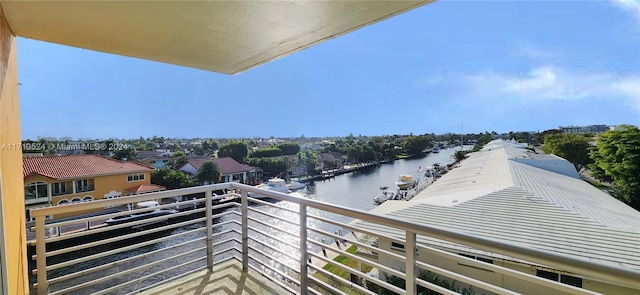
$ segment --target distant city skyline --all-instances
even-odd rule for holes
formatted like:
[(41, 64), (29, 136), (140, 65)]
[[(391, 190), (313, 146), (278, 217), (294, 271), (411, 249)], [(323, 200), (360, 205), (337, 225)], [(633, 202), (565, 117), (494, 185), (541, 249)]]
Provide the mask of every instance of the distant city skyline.
[(607, 1), (545, 1), (541, 2), (491, 1), (446, 1), (436, 2), (312, 47), (238, 75), (232, 76), (19, 38), (18, 49), (22, 135), (23, 139), (35, 139), (39, 136), (82, 138), (132, 138), (157, 136), (176, 138), (328, 137), (392, 135), (396, 134), (459, 133), (463, 123), (465, 133), (524, 131), (542, 131), (562, 126), (599, 124), (614, 125), (627, 124), (640, 125), (640, 0), (611, 0)]

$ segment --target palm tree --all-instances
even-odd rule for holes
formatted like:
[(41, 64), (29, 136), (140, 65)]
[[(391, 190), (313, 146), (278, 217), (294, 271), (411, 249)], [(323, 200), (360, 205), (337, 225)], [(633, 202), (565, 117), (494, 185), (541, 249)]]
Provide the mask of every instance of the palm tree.
[(221, 178), (221, 173), (219, 168), (217, 164), (212, 161), (207, 161), (202, 165), (198, 171), (197, 178), (199, 183), (203, 184), (207, 183), (211, 184), (219, 182)]

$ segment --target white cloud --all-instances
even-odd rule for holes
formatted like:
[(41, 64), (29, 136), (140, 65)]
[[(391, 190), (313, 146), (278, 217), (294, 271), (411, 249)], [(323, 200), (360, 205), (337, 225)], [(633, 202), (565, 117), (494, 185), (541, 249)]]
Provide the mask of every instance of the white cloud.
[(625, 10), (629, 11), (635, 15), (636, 17), (640, 18), (640, 0), (610, 0), (614, 5)]
[(468, 81), (471, 92), (469, 95), (485, 99), (526, 103), (531, 104), (559, 101), (589, 99), (605, 99), (621, 101), (628, 104), (640, 113), (640, 76), (622, 75), (607, 73), (587, 73), (573, 72), (552, 66), (544, 66), (542, 67), (534, 68), (523, 74), (516, 74), (489, 72), (466, 76), (464, 80)]

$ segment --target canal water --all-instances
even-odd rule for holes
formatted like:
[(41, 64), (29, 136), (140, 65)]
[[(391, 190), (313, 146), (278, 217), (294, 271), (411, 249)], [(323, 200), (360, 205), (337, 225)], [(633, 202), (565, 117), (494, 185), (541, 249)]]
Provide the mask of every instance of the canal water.
[[(422, 179), (422, 173), (419, 167), (426, 168), (437, 163), (444, 165), (452, 161), (453, 155), (460, 147), (444, 149), (439, 153), (432, 153), (420, 158), (404, 159), (336, 176), (332, 178), (308, 183), (305, 190), (293, 193), (304, 197), (351, 208), (367, 211), (374, 208), (373, 198), (379, 194), (381, 186), (396, 189), (395, 181), (402, 175), (411, 175), (416, 179)], [(290, 250), (282, 249), (281, 241), (297, 244), (298, 226), (284, 221), (273, 219), (267, 216), (258, 217), (272, 226), (268, 227), (259, 225), (251, 225), (273, 237), (263, 238), (262, 243), (276, 247), (284, 251)], [(99, 262), (92, 262), (99, 264), (109, 261), (116, 261), (144, 253), (167, 245), (150, 245), (145, 247), (115, 254), (104, 258)], [(88, 279), (97, 279), (117, 272), (119, 268), (114, 268), (106, 272), (98, 272), (73, 280), (52, 287), (52, 291), (79, 284)], [(294, 221), (298, 221), (298, 214), (284, 211), (268, 206), (255, 204), (251, 207)], [(82, 270), (93, 266), (91, 261), (84, 265), (76, 265), (49, 273), (54, 277)], [(337, 233), (342, 229), (310, 218), (308, 223), (310, 228), (318, 228), (325, 231)], [(308, 213), (343, 223), (349, 223), (349, 218), (342, 216), (333, 216), (327, 212), (319, 211), (310, 208)], [(174, 245), (203, 236), (203, 231), (185, 236), (181, 236), (165, 242)], [(102, 253), (128, 245), (108, 244), (89, 250), (93, 253)], [(204, 222), (173, 230), (169, 234), (176, 234), (204, 226)], [(86, 289), (70, 294), (85, 294), (89, 291), (94, 292), (102, 289), (107, 286), (100, 284), (91, 285), (90, 291)], [(298, 205), (286, 202), (276, 202), (274, 199), (275, 205), (298, 211)], [(272, 266), (277, 267), (281, 264), (295, 265), (295, 261), (286, 261), (283, 256), (282, 261), (274, 261)], [(145, 257), (147, 263), (155, 260), (167, 258), (168, 253), (161, 256)], [(238, 215), (229, 215), (216, 220), (221, 223), (231, 218), (239, 219)], [(308, 238), (320, 241), (321, 237), (317, 234), (312, 232)], [(214, 241), (225, 241), (229, 236), (217, 235)], [(72, 252), (68, 255), (61, 255), (60, 262), (73, 257)], [(214, 230), (218, 232), (226, 231), (230, 227), (221, 227)], [(135, 264), (119, 266), (123, 269), (134, 268)], [(145, 285), (162, 280), (151, 278)], [(258, 243), (253, 243), (253, 246), (265, 247)], [(317, 252), (321, 250), (311, 247), (311, 251)], [(132, 286), (131, 291), (143, 286)], [(31, 283), (35, 282), (35, 277), (31, 276)], [(291, 253), (297, 252), (297, 249), (291, 249)], [(226, 257), (216, 257), (217, 261)], [(49, 262), (56, 263), (57, 258)], [(158, 237), (143, 238), (147, 240)], [(327, 244), (333, 240), (325, 240)], [(31, 267), (36, 267), (32, 261)], [(119, 291), (111, 294), (121, 294)], [(200, 247), (205, 244), (192, 246)], [(174, 276), (167, 273), (168, 277)], [(141, 272), (138, 276), (145, 274)]]
[(460, 147), (442, 149), (440, 153), (431, 153), (421, 158), (404, 159), (388, 163), (383, 164), (378, 167), (371, 167), (365, 170), (361, 170), (350, 173), (337, 176), (331, 179), (316, 181), (308, 185), (308, 192), (304, 195), (309, 198), (351, 208), (355, 208), (368, 211), (374, 208), (373, 198), (380, 194), (380, 186), (385, 186), (395, 190), (397, 188), (394, 183), (398, 180), (400, 175), (411, 175), (416, 179), (421, 179), (423, 172), (419, 171), (420, 167), (426, 168), (437, 163), (445, 165), (453, 160), (452, 156)]

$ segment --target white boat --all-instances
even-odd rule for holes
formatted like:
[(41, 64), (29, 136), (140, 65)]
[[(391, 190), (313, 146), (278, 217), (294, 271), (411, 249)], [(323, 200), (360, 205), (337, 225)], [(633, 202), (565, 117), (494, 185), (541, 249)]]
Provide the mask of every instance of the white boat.
[(398, 186), (398, 188), (402, 190), (410, 188), (416, 184), (416, 182), (411, 175), (400, 175), (399, 180), (394, 183)]
[(434, 168), (433, 170), (433, 167), (428, 167), (425, 171), (424, 176), (427, 177), (434, 177), (436, 176), (436, 172)]
[(399, 195), (392, 191), (383, 190), (381, 194), (377, 196), (373, 199), (375, 205), (379, 205), (387, 201), (388, 200), (395, 200), (399, 199)]
[[(137, 224), (132, 228), (139, 228), (153, 224), (158, 223), (165, 222), (169, 219), (169, 215), (177, 213), (179, 211), (172, 209), (155, 209), (157, 210), (146, 212), (126, 215), (118, 216), (109, 219), (104, 222), (108, 225), (114, 225), (137, 221), (147, 219), (153, 218), (161, 216), (168, 216), (165, 218), (146, 223)], [(156, 201), (146, 201), (135, 204), (138, 209), (147, 208), (151, 208), (156, 207), (160, 204)]]
[(286, 183), (286, 187), (290, 190), (293, 191), (300, 190), (306, 188), (306, 185), (300, 182), (296, 181), (291, 181), (288, 183)]
[[(274, 191), (285, 193), (290, 193), (291, 191), (287, 186), (285, 180), (283, 179), (277, 178), (273, 178), (271, 179), (270, 179), (265, 183), (260, 184), (256, 186), (255, 187), (255, 188)], [(257, 198), (263, 198), (266, 197), (252, 192), (247, 193), (250, 197)]]

